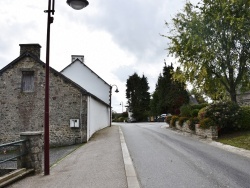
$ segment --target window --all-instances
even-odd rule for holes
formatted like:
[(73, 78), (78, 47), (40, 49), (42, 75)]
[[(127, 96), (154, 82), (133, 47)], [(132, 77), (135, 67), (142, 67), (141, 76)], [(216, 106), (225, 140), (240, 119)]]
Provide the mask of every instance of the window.
[(22, 74), (22, 91), (25, 92), (33, 92), (34, 90), (34, 72), (32, 71), (23, 71)]

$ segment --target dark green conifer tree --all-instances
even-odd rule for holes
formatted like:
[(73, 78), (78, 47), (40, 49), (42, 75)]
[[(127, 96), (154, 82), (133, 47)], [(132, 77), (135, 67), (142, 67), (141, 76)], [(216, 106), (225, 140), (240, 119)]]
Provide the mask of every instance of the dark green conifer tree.
[(139, 77), (137, 73), (135, 73), (127, 79), (127, 82), (126, 87), (127, 85), (126, 94), (126, 98), (128, 99), (128, 103), (130, 111), (133, 113), (133, 117), (138, 121), (142, 121), (147, 120), (149, 110), (150, 96), (149, 91), (148, 93), (149, 88), (147, 79), (144, 75), (141, 77)]
[(170, 66), (166, 66), (166, 62), (163, 68), (163, 73), (159, 75), (158, 80), (156, 86), (155, 92), (153, 93), (150, 105), (151, 109), (151, 114), (153, 115), (157, 115), (161, 114), (166, 113), (178, 114), (180, 106), (189, 102), (189, 97), (188, 93), (185, 88), (185, 84), (174, 80), (173, 77), (174, 69), (172, 63)]

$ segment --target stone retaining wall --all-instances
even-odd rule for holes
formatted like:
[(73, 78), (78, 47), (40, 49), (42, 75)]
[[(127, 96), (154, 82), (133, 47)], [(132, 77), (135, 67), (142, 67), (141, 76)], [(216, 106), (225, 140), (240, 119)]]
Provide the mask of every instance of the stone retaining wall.
[(195, 131), (189, 129), (189, 127), (187, 123), (185, 121), (183, 125), (184, 126), (179, 125), (179, 122), (176, 122), (176, 128), (179, 130), (190, 133), (195, 134)]
[(178, 120), (175, 125), (175, 128), (184, 132), (186, 132), (198, 135), (199, 136), (201, 136), (205, 138), (213, 139), (217, 139), (218, 137), (218, 131), (216, 126), (211, 127), (208, 129), (203, 129), (199, 127), (199, 124), (197, 124), (195, 125), (195, 129), (194, 131), (189, 129), (189, 127), (187, 123), (185, 121), (183, 125), (184, 126), (180, 126)]
[(37, 174), (41, 172), (42, 170), (42, 157), (43, 149), (42, 132), (24, 132), (20, 134), (21, 140), (26, 140), (28, 141), (24, 142), (20, 148), (20, 153), (26, 153), (26, 155), (19, 158), (18, 159), (17, 163), (17, 167), (20, 168), (34, 169), (35, 173)]
[(217, 126), (213, 126), (208, 129), (203, 129), (199, 127), (199, 124), (196, 124), (195, 127), (195, 132), (196, 134), (205, 138), (216, 139), (218, 138), (218, 133)]

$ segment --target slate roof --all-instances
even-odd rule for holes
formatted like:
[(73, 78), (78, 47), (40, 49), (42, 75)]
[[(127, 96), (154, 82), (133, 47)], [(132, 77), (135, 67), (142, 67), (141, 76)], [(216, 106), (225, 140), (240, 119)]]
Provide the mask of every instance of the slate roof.
[[(72, 80), (65, 76), (61, 73), (57, 71), (51, 67), (50, 68), (50, 72), (54, 74), (55, 75), (59, 76), (64, 80), (69, 83), (73, 85), (73, 86), (81, 91), (83, 95), (88, 95), (94, 98), (100, 102), (108, 106), (110, 106), (103, 101), (94, 95), (90, 93), (86, 90), (76, 83), (72, 81)], [(0, 70), (0, 76), (8, 69), (10, 69), (22, 59), (26, 57), (30, 57), (34, 59), (36, 62), (40, 64), (45, 68), (45, 63), (38, 58), (37, 56), (30, 52), (25, 52), (22, 54), (10, 63), (4, 67)]]

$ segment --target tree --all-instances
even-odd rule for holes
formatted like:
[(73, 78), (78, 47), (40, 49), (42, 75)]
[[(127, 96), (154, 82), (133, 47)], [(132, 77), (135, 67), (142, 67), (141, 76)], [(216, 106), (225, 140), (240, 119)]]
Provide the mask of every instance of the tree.
[(173, 77), (174, 69), (172, 63), (171, 66), (166, 66), (166, 62), (163, 68), (163, 73), (159, 75), (155, 91), (152, 96), (151, 103), (150, 102), (151, 111), (152, 115), (157, 115), (165, 113), (179, 114), (178, 113), (180, 106), (189, 102), (189, 97), (188, 93), (185, 89), (185, 84), (181, 82), (174, 80)]
[(183, 69), (182, 75), (176, 73), (175, 77), (181, 80), (189, 81), (191, 83), (197, 88), (201, 89), (210, 97), (215, 98), (219, 95), (221, 96), (227, 93), (232, 101), (236, 102), (236, 92), (239, 88), (243, 91), (249, 89), (250, 77), (249, 73), (250, 57), (250, 7), (249, 9), (250, 1), (248, 0), (203, 0), (195, 6), (188, 2), (184, 8), (184, 12), (178, 14), (173, 20), (173, 25), (168, 27), (171, 29), (168, 38), (170, 42), (168, 49), (169, 53), (177, 57)]
[(150, 95), (148, 91), (149, 89), (147, 78), (143, 75), (142, 77), (139, 77), (137, 73), (135, 73), (127, 79), (127, 82), (126, 87), (127, 85), (126, 93), (126, 97), (128, 100), (128, 102), (129, 108), (133, 115), (132, 116), (138, 121), (142, 121), (147, 119), (148, 115), (150, 98)]

